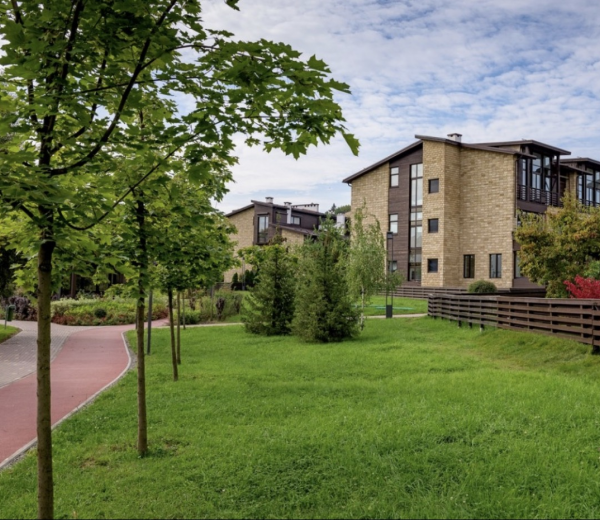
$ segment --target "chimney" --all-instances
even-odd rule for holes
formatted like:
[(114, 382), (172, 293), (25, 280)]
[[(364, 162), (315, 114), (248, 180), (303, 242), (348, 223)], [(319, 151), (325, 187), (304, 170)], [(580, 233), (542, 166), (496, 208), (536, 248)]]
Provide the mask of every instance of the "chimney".
[(284, 202), (285, 207), (286, 205), (287, 211), (287, 224), (292, 224), (292, 203), (290, 202)]
[(266, 203), (273, 204), (273, 199), (274, 201), (273, 197), (266, 197)]
[(456, 133), (450, 133), (452, 134), (448, 134), (447, 136), (449, 139), (460, 143), (462, 139), (462, 134)]

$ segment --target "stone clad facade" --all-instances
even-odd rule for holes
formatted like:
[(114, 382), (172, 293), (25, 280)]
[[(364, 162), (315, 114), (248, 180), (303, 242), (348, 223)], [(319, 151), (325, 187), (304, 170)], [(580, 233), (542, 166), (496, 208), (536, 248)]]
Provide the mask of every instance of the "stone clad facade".
[(463, 143), (460, 134), (452, 134), (446, 138), (416, 136), (419, 141), (343, 180), (352, 187), (352, 205), (353, 211), (365, 201), (369, 212), (379, 220), (384, 236), (390, 229), (390, 220), (398, 223), (393, 229), (393, 242), (388, 242), (388, 257), (407, 278), (408, 282), (426, 287), (466, 288), (475, 280), (490, 280), (501, 290), (516, 290), (536, 287), (520, 274), (515, 264), (519, 247), (513, 240), (513, 232), (518, 224), (518, 210), (543, 214), (549, 206), (558, 206), (566, 190), (577, 190), (589, 199), (596, 197), (589, 189), (589, 179), (598, 178), (597, 205), (600, 205), (600, 163), (589, 159), (560, 159), (571, 152), (532, 140), (526, 140), (496, 143)]

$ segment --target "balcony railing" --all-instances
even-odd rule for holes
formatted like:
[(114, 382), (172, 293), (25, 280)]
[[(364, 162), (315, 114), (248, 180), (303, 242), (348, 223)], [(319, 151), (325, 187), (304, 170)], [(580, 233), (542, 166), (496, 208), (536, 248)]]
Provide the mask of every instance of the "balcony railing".
[(517, 185), (517, 199), (520, 200), (534, 202), (550, 206), (554, 206), (558, 207), (562, 206), (559, 193), (538, 189), (523, 185)]

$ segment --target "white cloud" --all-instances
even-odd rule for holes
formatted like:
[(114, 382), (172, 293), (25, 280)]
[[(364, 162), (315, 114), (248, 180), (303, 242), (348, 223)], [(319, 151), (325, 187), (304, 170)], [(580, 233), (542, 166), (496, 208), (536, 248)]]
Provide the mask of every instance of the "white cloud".
[(323, 207), (349, 202), (349, 190), (340, 180), (414, 141), (414, 134), (444, 135), (457, 130), (466, 142), (525, 139), (534, 139), (573, 151), (573, 155), (600, 158), (600, 48), (600, 21), (595, 0), (546, 0), (542, 7), (538, 0), (456, 0), (450, 3), (437, 0), (376, 1), (372, 0), (241, 0), (239, 13), (226, 7), (222, 0), (205, 2), (203, 15), (208, 27), (230, 29), (240, 40), (264, 38), (288, 43), (308, 56), (315, 54), (329, 64), (335, 77), (350, 84), (353, 95), (339, 96), (349, 128), (361, 141), (361, 156), (355, 159), (341, 141), (319, 148), (297, 162), (277, 152), (266, 154), (257, 149), (239, 148), (240, 162), (234, 169), (235, 184), (220, 206), (225, 212), (267, 195), (295, 202), (320, 202)]

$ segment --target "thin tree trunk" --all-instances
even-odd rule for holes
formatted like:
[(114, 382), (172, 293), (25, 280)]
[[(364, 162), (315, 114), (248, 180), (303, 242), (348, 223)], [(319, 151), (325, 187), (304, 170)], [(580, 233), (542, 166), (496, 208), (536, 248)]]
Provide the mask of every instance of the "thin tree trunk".
[(174, 381), (178, 381), (178, 370), (177, 361), (175, 340), (174, 323), (173, 300), (173, 293), (172, 289), (168, 289), (168, 301), (170, 321), (170, 327), (171, 349), (172, 356), (173, 376)]
[(52, 274), (52, 257), (55, 246), (54, 242), (42, 236), (43, 241), (39, 248), (38, 259), (38, 287), (37, 291), (38, 303), (37, 374), (37, 440), (38, 484), (38, 519), (52, 519), (54, 511), (53, 505), (53, 472), (52, 449), (51, 414), (51, 375), (50, 371), (51, 351), (51, 314)]
[(177, 353), (176, 351), (177, 358), (177, 362), (180, 366), (181, 362), (181, 302), (181, 295), (180, 291), (177, 291), (177, 344)]
[(136, 218), (138, 224), (139, 234), (139, 243), (140, 255), (137, 261), (138, 275), (138, 297), (136, 314), (137, 344), (137, 380), (138, 402), (138, 440), (137, 444), (139, 457), (144, 457), (148, 451), (146, 394), (145, 372), (144, 331), (144, 325), (145, 309), (144, 305), (146, 281), (147, 281), (148, 261), (146, 234), (145, 208), (143, 200), (143, 194), (141, 191), (137, 199)]
[(182, 302), (182, 310), (183, 308), (182, 319), (183, 329), (186, 330), (186, 325), (185, 306), (185, 292), (183, 293)]

